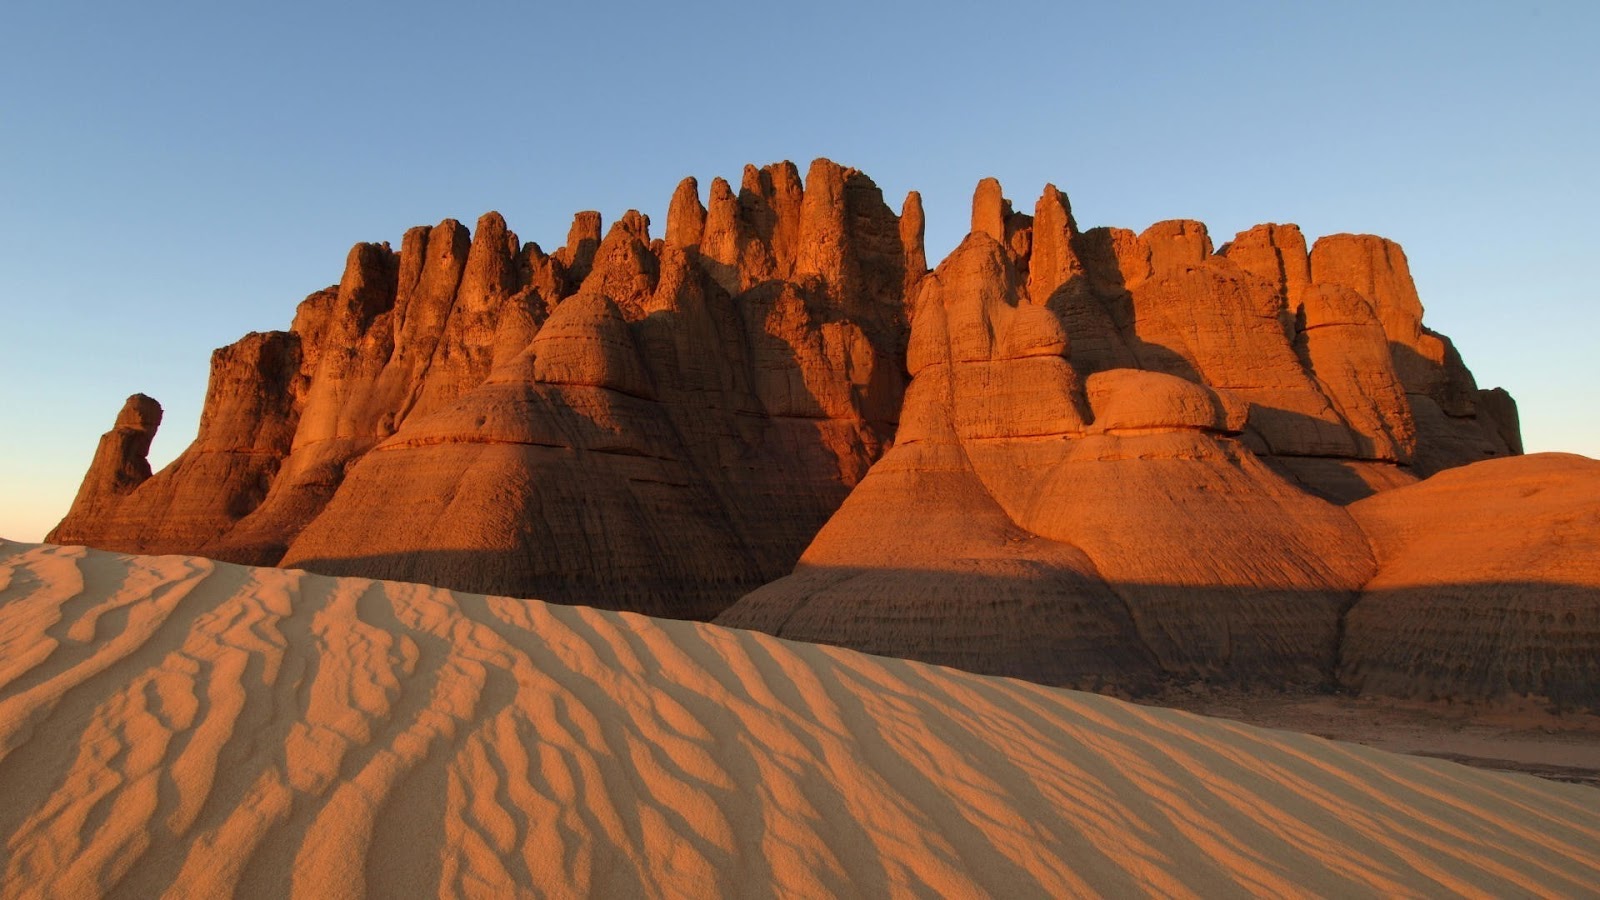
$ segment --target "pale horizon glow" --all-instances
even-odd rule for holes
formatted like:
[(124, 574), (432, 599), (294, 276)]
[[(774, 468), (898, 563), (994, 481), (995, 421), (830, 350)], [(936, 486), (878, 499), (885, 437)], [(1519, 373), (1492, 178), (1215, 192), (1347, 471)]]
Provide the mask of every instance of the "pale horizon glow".
[(1001, 10), (942, 4), (818, 4), (772, 10), (741, 4), (622, 5), (532, 13), (520, 4), (488, 4), (452, 13), (418, 4), (158, 8), (19, 2), (0, 11), (0, 173), (0, 290), (9, 341), (0, 359), (0, 537), (38, 541), (66, 511), (99, 441), (128, 394), (150, 393), (166, 410), (151, 462), (162, 467), (195, 437), (211, 351), (253, 331), (287, 328), (299, 299), (337, 280), (351, 243), (398, 240), (406, 227), (500, 210), (521, 239), (554, 248), (577, 210), (599, 209), (607, 223), (638, 207), (660, 235), (667, 200), (681, 177), (738, 179), (742, 165), (825, 156), (871, 175), (896, 211), (908, 189), (923, 192), (931, 264), (965, 234), (971, 190), (980, 177), (997, 176), (1017, 208), (1029, 211), (1047, 181), (1069, 193), (1079, 224), (1142, 228), (1165, 218), (1201, 219), (1219, 246), (1257, 222), (1297, 222), (1309, 238), (1345, 231), (1379, 233), (1404, 245), (1431, 327), (1452, 337), (1481, 387), (1505, 386), (1519, 401), (1526, 448), (1600, 455), (1600, 411), (1592, 400), (1600, 306), (1589, 277), (1592, 211), (1600, 206), (1600, 130), (1591, 114), (1600, 91), (1592, 47), (1600, 32), (1600, 6), (1570, 2), (1520, 6), (1356, 3), (1303, 8), (1265, 2), (1072, 9), (1063, 4), (1012, 4)]

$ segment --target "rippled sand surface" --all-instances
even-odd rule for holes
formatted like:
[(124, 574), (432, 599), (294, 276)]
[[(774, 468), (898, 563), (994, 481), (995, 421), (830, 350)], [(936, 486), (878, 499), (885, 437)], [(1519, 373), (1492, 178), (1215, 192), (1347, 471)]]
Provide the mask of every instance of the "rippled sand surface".
[(74, 548), (0, 543), (0, 821), (5, 896), (612, 896), (1222, 896), (1593, 895), (1600, 891), (1600, 792), (1065, 691), (707, 625), (289, 570), (248, 568), (183, 557), (133, 557)]

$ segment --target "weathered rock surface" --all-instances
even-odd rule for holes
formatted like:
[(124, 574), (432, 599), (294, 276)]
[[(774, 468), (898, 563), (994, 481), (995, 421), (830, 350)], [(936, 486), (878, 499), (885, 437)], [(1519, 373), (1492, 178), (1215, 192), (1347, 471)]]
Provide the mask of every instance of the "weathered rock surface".
[(153, 476), (148, 456), (153, 439), (161, 421), (163, 410), (157, 401), (143, 394), (134, 394), (128, 398), (116, 419), (112, 430), (102, 435), (90, 466), (68, 515), (69, 519), (98, 520), (115, 509), (121, 499)]
[(123, 432), (132, 439), (117, 452), (138, 450), (139, 461), (127, 460), (136, 476), (144, 476), (149, 464), (141, 464), (160, 417), (141, 417), (144, 428), (125, 432), (133, 406), (159, 408), (141, 394), (131, 397), (112, 432), (103, 438), (95, 461), (71, 510), (50, 536), (69, 542), (110, 546), (133, 552), (166, 553), (184, 547), (207, 548), (261, 503), (273, 483), (293, 436), (299, 390), (300, 344), (290, 332), (254, 333), (212, 354), (210, 380), (196, 439), (173, 463), (149, 477), (118, 478), (115, 471), (124, 460), (105, 459), (108, 445), (120, 445)]
[(1477, 385), (1448, 338), (1422, 326), (1422, 308), (1402, 249), (1391, 241), (1374, 236), (1339, 234), (1318, 239), (1310, 255), (1313, 281), (1346, 287), (1367, 302), (1386, 335), (1397, 379), (1407, 394), (1417, 437), (1415, 454), (1408, 460), (1422, 477), (1447, 468), (1511, 453), (1495, 414), (1515, 416), (1514, 405), (1492, 404), (1479, 409)]
[(1339, 673), (1342, 682), (1357, 690), (1421, 698), (1484, 699), (1507, 695), (1534, 695), (1568, 708), (1600, 707), (1600, 461), (1574, 455), (1547, 453), (1480, 463), (1444, 472), (1412, 486), (1375, 495), (1348, 507), (1372, 541), (1379, 568), (1348, 616)]
[[(1295, 226), (1260, 225), (1215, 252), (1202, 224), (1161, 222), (1139, 235), (1109, 228), (1080, 234), (1062, 193), (1048, 186), (1029, 222), (1020, 221), (991, 179), (975, 191), (971, 235), (922, 283), (914, 302), (908, 353), (909, 384), (895, 444), (802, 555), (794, 573), (748, 595), (717, 617), (718, 623), (1042, 681), (1133, 690), (1165, 679), (1349, 687), (1368, 691), (1482, 699), (1529, 693), (1577, 705), (1600, 704), (1600, 673), (1575, 658), (1600, 659), (1599, 574), (1574, 560), (1536, 555), (1600, 486), (1597, 470), (1547, 472), (1529, 460), (1482, 463), (1406, 488), (1434, 469), (1520, 452), (1514, 405), (1503, 391), (1479, 392), (1445, 341), (1424, 329), (1403, 255), (1390, 243), (1346, 235), (1324, 240), (1313, 257)], [(1464, 593), (1452, 557), (1490, 540), (1501, 524), (1468, 508), (1478, 489), (1521, 465), (1529, 484), (1587, 479), (1584, 490), (1555, 490), (1562, 502), (1520, 508), (1529, 542), (1483, 554), (1481, 584)], [(1558, 597), (1538, 581), (1571, 579)], [(1585, 519), (1581, 555), (1600, 525)], [(1474, 540), (1445, 523), (1471, 520)], [(1446, 491), (1457, 506), (1430, 499)]]
[(999, 240), (1008, 205), (995, 201), (996, 186), (986, 181), (974, 196), (974, 233), (922, 283), (914, 309), (908, 359), (914, 379), (906, 395), (897, 442), (808, 548), (794, 574), (752, 593), (719, 616), (719, 623), (985, 671), (1088, 686), (1141, 687), (1165, 676), (1321, 682), (1334, 666), (1339, 616), (1374, 566), (1363, 536), (1345, 511), (1284, 481), (1230, 435), (1244, 431), (1251, 408), (1242, 398), (1166, 372), (1117, 369), (1096, 372), (1085, 385), (1071, 361), (1067, 331), (1048, 307), (1034, 306), (1015, 254)]
[[(1079, 229), (1065, 193), (1047, 185), (1030, 215), (1016, 211), (992, 178), (975, 190), (971, 234), (930, 274), (920, 195), (910, 193), (897, 216), (864, 174), (818, 159), (803, 178), (792, 163), (746, 168), (738, 183), (682, 181), (672, 196), (663, 240), (636, 211), (603, 228), (598, 213), (578, 213), (561, 249), (521, 243), (498, 214), (408, 231), (397, 254), (384, 244), (356, 245), (338, 285), (307, 297), (288, 332), (252, 335), (217, 354), (199, 438), (173, 465), (152, 476), (143, 462), (159, 409), (137, 396), (104, 440), (73, 509), (50, 539), (149, 553), (175, 552), (690, 617), (1041, 681), (1135, 690), (1172, 678), (1411, 692), (1424, 682), (1459, 697), (1522, 691), (1581, 698), (1585, 671), (1535, 666), (1521, 648), (1492, 666), (1534, 675), (1422, 673), (1395, 661), (1393, 629), (1441, 615), (1425, 589), (1407, 599), (1389, 588), (1452, 582), (1444, 557), (1398, 546), (1391, 518), (1449, 516), (1431, 501), (1386, 512), (1390, 497), (1433, 498), (1431, 473), (1521, 451), (1514, 403), (1503, 390), (1480, 391), (1447, 340), (1425, 328), (1403, 252), (1382, 238), (1335, 234), (1311, 248), (1294, 225), (1258, 225), (1216, 250), (1203, 223), (1175, 219), (1144, 230)], [(1584, 624), (1530, 612), (1515, 646), (1580, 646)], [(1494, 579), (1541, 581), (1533, 550), (1501, 559)], [(1527, 507), (1529, 533), (1559, 535), (1565, 507)], [(1462, 614), (1451, 625), (1491, 642), (1492, 619)], [(1478, 477), (1459, 472), (1462, 498), (1515, 467)], [(1425, 665), (1460, 668), (1443, 647)], [(1368, 612), (1385, 602), (1433, 611)]]
[(354, 247), (339, 285), (306, 298), (290, 331), (253, 336), (218, 353), (199, 440), (172, 467), (147, 479), (121, 473), (149, 441), (120, 424), (55, 539), (151, 553), (186, 551), (249, 563), (289, 565), (706, 618), (746, 591), (783, 573), (893, 436), (904, 383), (904, 289), (920, 276), (920, 216), (907, 230), (861, 173), (819, 159), (803, 187), (792, 163), (748, 169), (738, 198), (719, 179), (706, 210), (689, 180), (674, 195), (666, 241), (652, 241), (646, 217), (630, 211), (603, 233), (598, 213), (579, 213), (563, 248), (550, 255), (516, 237), (497, 213), (485, 214), (471, 233), (454, 221), (408, 231), (398, 254), (377, 243)]

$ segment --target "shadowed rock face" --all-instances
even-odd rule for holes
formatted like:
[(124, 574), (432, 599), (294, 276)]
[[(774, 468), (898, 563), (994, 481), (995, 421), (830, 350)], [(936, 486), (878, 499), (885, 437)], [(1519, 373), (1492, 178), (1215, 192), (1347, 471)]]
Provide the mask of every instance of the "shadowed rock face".
[(1400, 248), (1377, 237), (1334, 235), (1310, 250), (1294, 225), (1257, 226), (1218, 251), (1200, 222), (1164, 221), (1143, 232), (1078, 228), (1065, 194), (1048, 185), (1030, 215), (1016, 211), (991, 178), (974, 195), (971, 235), (932, 273), (925, 272), (921, 197), (912, 192), (897, 216), (865, 174), (818, 159), (803, 177), (791, 163), (746, 169), (739, 184), (685, 180), (672, 195), (663, 240), (636, 211), (603, 228), (598, 213), (578, 213), (565, 245), (551, 254), (518, 240), (498, 214), (407, 231), (401, 246), (357, 244), (339, 283), (304, 300), (289, 331), (252, 335), (216, 355), (199, 438), (173, 465), (151, 476), (143, 462), (154, 423), (142, 405), (105, 438), (76, 503), (50, 539), (142, 553), (176, 552), (687, 617), (711, 617), (760, 585), (722, 620), (799, 637), (1060, 682), (1137, 684), (1168, 676), (1321, 683), (1333, 677), (1344, 613), (1379, 566), (1347, 503), (1448, 467), (1519, 451), (1514, 404), (1503, 391), (1480, 392), (1446, 340), (1426, 330)]
[(122, 499), (152, 477), (152, 471), (148, 461), (148, 453), (164, 412), (157, 401), (143, 394), (136, 394), (129, 397), (117, 417), (113, 429), (102, 436), (88, 473), (81, 485), (73, 506), (73, 514), (87, 520), (100, 519), (115, 511)]
[(1425, 699), (1534, 694), (1565, 708), (1600, 708), (1600, 462), (1577, 455), (1546, 453), (1480, 463), (1444, 472), (1411, 486), (1375, 495), (1348, 507), (1370, 539), (1379, 568), (1348, 615), (1338, 673), (1341, 682), (1353, 689)]
[(708, 617), (748, 590), (783, 574), (893, 436), (904, 382), (904, 287), (922, 274), (921, 224), (905, 229), (870, 180), (855, 171), (819, 159), (802, 182), (791, 163), (749, 170), (737, 195), (719, 180), (708, 213), (689, 179), (674, 194), (665, 241), (651, 240), (647, 218), (630, 211), (603, 233), (598, 213), (578, 213), (566, 245), (552, 254), (519, 241), (496, 212), (483, 216), (471, 234), (456, 221), (407, 231), (399, 253), (376, 243), (352, 248), (339, 284), (304, 300), (289, 331), (251, 336), (217, 354), (199, 438), (177, 462), (152, 478), (144, 461), (155, 419), (123, 422), (105, 440), (77, 501), (51, 540), (142, 552), (194, 552), (232, 561), (299, 566), (689, 617)]
[[(1318, 683), (1332, 670), (1340, 615), (1374, 568), (1365, 538), (1345, 510), (1282, 479), (1247, 446), (1260, 398), (1318, 396), (1274, 319), (1258, 327), (1271, 295), (1223, 263), (1206, 270), (1209, 247), (1199, 226), (1177, 223), (1163, 252), (1176, 275), (1160, 290), (1180, 298), (1189, 285), (1229, 292), (1204, 309), (1216, 331), (1158, 332), (1170, 343), (1149, 351), (1137, 330), (1114, 336), (1152, 363), (1147, 369), (1107, 368), (1084, 377), (1074, 362), (1070, 331), (1047, 305), (1033, 304), (1030, 286), (1049, 283), (1001, 238), (1006, 208), (986, 181), (974, 202), (975, 232), (923, 282), (914, 305), (908, 358), (912, 375), (896, 443), (808, 548), (794, 574), (752, 593), (717, 618), (720, 623), (993, 672), (1088, 686), (1144, 687), (1165, 676)], [(1214, 349), (1209, 342), (1249, 345), (1258, 366), (1277, 360), (1284, 372), (1262, 374)], [(1235, 388), (1221, 391), (1195, 376), (1202, 370), (1234, 375)], [(1070, 216), (1045, 214), (1059, 196), (1048, 188), (1039, 215), (1070, 229)], [(1239, 373), (1288, 389), (1252, 388)], [(1251, 326), (1261, 335), (1230, 333)]]
[[(1109, 228), (1078, 233), (1064, 196), (1048, 185), (1031, 220), (1016, 214), (990, 179), (974, 195), (972, 235), (921, 284), (912, 305), (908, 387), (895, 444), (807, 548), (793, 574), (751, 593), (717, 617), (717, 623), (1045, 682), (1137, 691), (1174, 678), (1260, 685), (1336, 686), (1410, 696), (1481, 699), (1529, 693), (1578, 707), (1600, 704), (1600, 576), (1593, 568), (1599, 463), (1547, 456), (1466, 464), (1521, 453), (1514, 406), (1503, 391), (1479, 391), (1446, 340), (1420, 326), (1421, 311), (1400, 248), (1377, 237), (1325, 237), (1311, 254), (1295, 226), (1257, 226), (1216, 252), (1199, 222), (1161, 222), (1139, 235)], [(1496, 543), (1505, 526), (1527, 537)], [(1477, 498), (1505, 515), (1473, 512)]]

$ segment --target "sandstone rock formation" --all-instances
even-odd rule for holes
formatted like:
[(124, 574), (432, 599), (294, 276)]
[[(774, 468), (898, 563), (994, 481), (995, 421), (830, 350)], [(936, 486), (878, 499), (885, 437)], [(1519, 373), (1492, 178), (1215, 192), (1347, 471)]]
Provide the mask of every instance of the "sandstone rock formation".
[(407, 231), (399, 253), (376, 243), (352, 248), (340, 284), (306, 298), (289, 331), (252, 336), (217, 353), (199, 439), (175, 464), (145, 481), (119, 473), (143, 460), (148, 443), (108, 437), (78, 500), (51, 538), (139, 552), (197, 552), (221, 559), (404, 578), (450, 586), (694, 617), (708, 617), (744, 592), (783, 573), (893, 436), (904, 380), (904, 287), (922, 273), (921, 224), (907, 230), (863, 174), (818, 159), (803, 184), (791, 163), (748, 169), (737, 196), (719, 179), (706, 212), (690, 179), (675, 193), (663, 242), (651, 239), (647, 218), (629, 211), (602, 235), (598, 213), (579, 213), (564, 247), (552, 254), (519, 241), (496, 212), (484, 215), (471, 234), (456, 221)]
[(163, 410), (157, 401), (143, 394), (136, 394), (129, 397), (117, 417), (113, 429), (102, 436), (86, 476), (75, 499), (74, 513), (86, 518), (97, 518), (105, 515), (118, 501), (149, 479), (153, 474), (147, 458), (151, 445), (162, 418)]
[(1565, 708), (1600, 707), (1600, 461), (1567, 454), (1539, 454), (1452, 469), (1409, 487), (1374, 495), (1348, 508), (1370, 538), (1379, 568), (1348, 615), (1339, 667), (1340, 681), (1356, 690), (1428, 699), (1528, 695), (1544, 697)]
[[(339, 284), (304, 300), (289, 331), (253, 335), (217, 353), (199, 437), (174, 464), (151, 476), (145, 463), (154, 403), (136, 399), (104, 440), (75, 506), (50, 539), (146, 553), (179, 552), (695, 618), (1044, 681), (1137, 689), (1170, 678), (1393, 688), (1380, 627), (1367, 644), (1353, 632), (1397, 563), (1376, 529), (1384, 497), (1433, 473), (1521, 451), (1514, 404), (1504, 391), (1480, 391), (1447, 339), (1425, 328), (1403, 252), (1383, 238), (1337, 234), (1308, 245), (1295, 225), (1260, 225), (1216, 250), (1203, 223), (1174, 219), (1144, 230), (1079, 229), (1065, 193), (1047, 185), (1030, 214), (1017, 211), (992, 178), (975, 190), (969, 237), (928, 274), (920, 195), (910, 193), (897, 216), (864, 174), (818, 159), (803, 178), (791, 163), (746, 168), (737, 189), (715, 178), (703, 200), (694, 178), (674, 190), (662, 239), (632, 210), (604, 229), (597, 213), (580, 213), (554, 253), (520, 241), (498, 214), (407, 231), (398, 254), (380, 243), (353, 247)], [(1550, 679), (1493, 676), (1498, 682), (1430, 676), (1456, 693), (1553, 690)], [(1540, 626), (1517, 640), (1530, 647), (1552, 633)]]
[[(974, 199), (974, 233), (923, 282), (914, 305), (908, 362), (912, 376), (895, 445), (807, 549), (794, 574), (752, 593), (719, 617), (719, 623), (975, 669), (1076, 684), (1141, 686), (1162, 675), (1321, 682), (1333, 665), (1340, 614), (1373, 568), (1362, 532), (1342, 509), (1281, 479), (1239, 440), (1255, 411), (1244, 390), (1220, 391), (1153, 366), (1151, 370), (1107, 369), (1081, 379), (1067, 330), (1048, 306), (1033, 305), (1015, 241), (1002, 243), (1006, 204), (994, 201), (995, 185), (985, 182)], [(1204, 233), (1185, 225), (1173, 231), (1194, 244)], [(1295, 360), (1286, 340), (1281, 343), (1285, 367)], [(1118, 336), (1125, 346), (1140, 346), (1136, 335)], [(1050, 187), (1041, 208), (1060, 196)]]
[[(1449, 479), (1467, 479), (1454, 508), (1431, 502), (1432, 481), (1403, 489), (1432, 471), (1519, 452), (1514, 407), (1503, 391), (1480, 392), (1445, 340), (1423, 328), (1403, 254), (1382, 239), (1335, 235), (1310, 252), (1294, 226), (1257, 226), (1217, 252), (1199, 222), (1161, 222), (1139, 235), (1105, 228), (1079, 234), (1064, 195), (1048, 185), (1031, 220), (1012, 211), (991, 179), (974, 193), (972, 234), (922, 283), (912, 307), (908, 387), (895, 444), (807, 548), (793, 574), (753, 592), (717, 617), (720, 624), (1055, 683), (1132, 689), (1175, 678), (1277, 686), (1289, 683), (1455, 698), (1532, 694), (1577, 705), (1600, 704), (1600, 674), (1573, 660), (1600, 658), (1600, 575), (1574, 562), (1557, 572), (1548, 555), (1500, 552), (1476, 584), (1462, 588), (1447, 556), (1464, 550), (1452, 527), (1475, 490), (1523, 464), (1538, 482), (1541, 463), (1518, 460), (1451, 471)], [(1390, 548), (1379, 510), (1420, 522), (1439, 553)], [(1525, 532), (1551, 539), (1576, 507), (1527, 507)], [(1594, 491), (1600, 473), (1566, 474)]]

